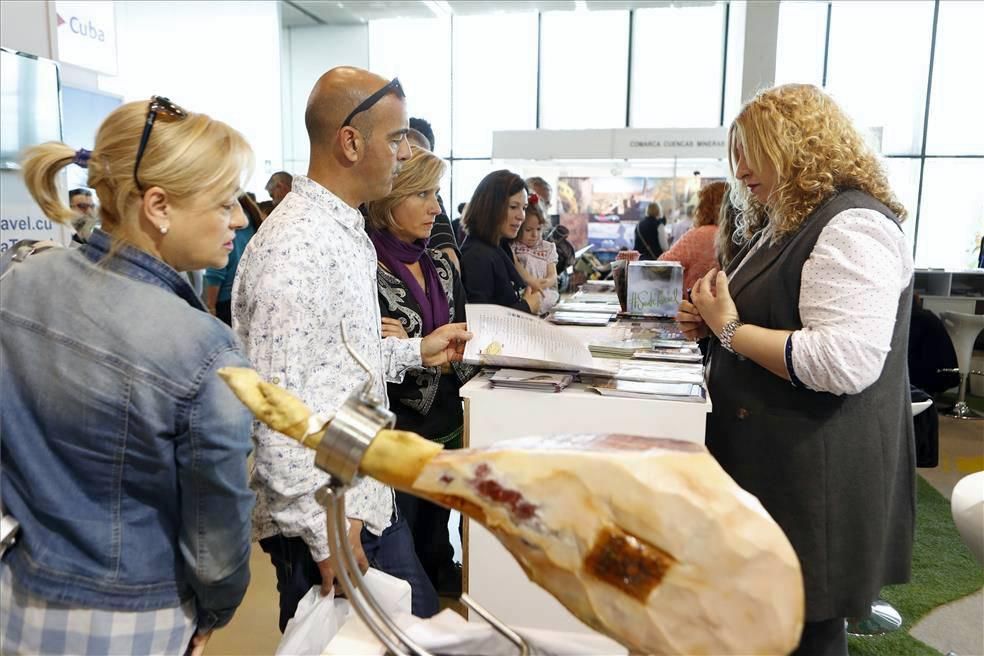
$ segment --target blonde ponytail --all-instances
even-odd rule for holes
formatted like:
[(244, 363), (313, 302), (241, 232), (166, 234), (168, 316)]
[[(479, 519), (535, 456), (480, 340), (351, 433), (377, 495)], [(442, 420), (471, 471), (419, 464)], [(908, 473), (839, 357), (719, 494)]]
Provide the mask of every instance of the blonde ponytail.
[(65, 203), (56, 183), (57, 176), (60, 171), (73, 162), (76, 153), (72, 148), (61, 142), (49, 142), (29, 148), (22, 159), (22, 174), (29, 192), (46, 217), (57, 222), (67, 222), (77, 215)]
[[(146, 188), (158, 186), (164, 189), (175, 202), (183, 202), (199, 194), (228, 195), (240, 186), (243, 175), (249, 173), (253, 165), (253, 152), (241, 134), (226, 124), (199, 113), (188, 112), (180, 121), (158, 116), (140, 164), (140, 177)], [(139, 210), (142, 194), (134, 178), (134, 168), (140, 141), (148, 116), (148, 104), (145, 100), (123, 104), (108, 115), (97, 131), (93, 151), (84, 153), (88, 171), (87, 185), (94, 190), (99, 200), (99, 216), (102, 230), (109, 234), (116, 248), (118, 242), (134, 243), (133, 236), (139, 232)], [(50, 142), (28, 149), (22, 163), (25, 182), (34, 199), (49, 218), (62, 222), (75, 218), (75, 213), (65, 206), (55, 182), (59, 171), (76, 159), (76, 152), (64, 143)]]

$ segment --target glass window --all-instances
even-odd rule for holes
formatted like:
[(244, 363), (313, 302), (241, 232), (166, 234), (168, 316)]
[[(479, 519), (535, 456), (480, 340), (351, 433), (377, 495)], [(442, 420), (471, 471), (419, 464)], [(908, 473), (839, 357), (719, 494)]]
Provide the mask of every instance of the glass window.
[(977, 264), (977, 253), (984, 230), (984, 186), (980, 185), (984, 177), (984, 159), (962, 159), (932, 158), (925, 161), (922, 203), (920, 212), (915, 262), (917, 267), (938, 267), (954, 269), (964, 269), (975, 268)]
[[(548, 129), (598, 129), (624, 127), (626, 117), (629, 15), (627, 11), (572, 11), (542, 13), (540, 95), (540, 127)], [(655, 71), (651, 74), (656, 78), (659, 74)]]
[(424, 118), (430, 122), (435, 134), (435, 152), (439, 155), (448, 155), (451, 147), (451, 49), (450, 20), (446, 18), (412, 19), (402, 18), (374, 20), (369, 23), (369, 69), (387, 78), (399, 77), (407, 95), (408, 116)]
[(827, 88), (854, 118), (860, 129), (883, 127), (882, 150), (885, 154), (918, 154), (921, 149), (931, 35), (933, 22), (933, 1), (892, 2), (890, 9), (882, 2), (834, 2), (831, 17)]
[(456, 16), (453, 23), (454, 35), (453, 109), (454, 113), (454, 156), (459, 157), (489, 157), (492, 152), (492, 131), (509, 129), (534, 129), (536, 124), (537, 60), (537, 15), (533, 13), (511, 13), (498, 15)]
[(742, 77), (744, 54), (746, 3), (731, 3), (728, 12), (728, 42), (727, 65), (725, 84), (724, 126), (729, 126), (736, 116), (741, 107)]
[(982, 108), (984, 108), (984, 88), (981, 66), (984, 61), (984, 39), (981, 34), (981, 27), (984, 23), (984, 3), (947, 1), (940, 4), (927, 143), (927, 153), (943, 155), (984, 154), (984, 129), (981, 125)]
[(821, 86), (823, 79), (823, 66), (826, 32), (827, 2), (787, 2), (780, 3), (777, 42), (775, 84), (803, 83)]
[(704, 6), (677, 6), (635, 10), (633, 23), (632, 86), (631, 95), (631, 126), (647, 128), (707, 127), (719, 125), (722, 84), (724, 4), (716, 4)]
[(447, 214), (451, 220), (457, 217), (457, 213), (454, 207), (450, 202), (452, 198), (452, 165), (450, 161), (445, 160), (445, 170), (439, 182), (439, 194), (443, 202)]
[(458, 203), (469, 202), (475, 189), (484, 177), (501, 166), (495, 166), (490, 158), (481, 160), (454, 160), (452, 174), (452, 201), (450, 209), (454, 208), (455, 213)]
[(917, 205), (920, 168), (920, 158), (887, 158), (882, 161), (892, 190), (908, 212), (908, 216), (901, 225), (911, 252), (914, 243), (917, 219)]

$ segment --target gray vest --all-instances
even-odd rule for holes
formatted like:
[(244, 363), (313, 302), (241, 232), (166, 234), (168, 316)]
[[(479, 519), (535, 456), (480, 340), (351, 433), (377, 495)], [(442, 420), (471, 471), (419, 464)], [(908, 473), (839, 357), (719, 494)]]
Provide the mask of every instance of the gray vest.
[[(907, 351), (912, 282), (900, 296), (891, 346), (879, 379), (859, 394), (839, 396), (795, 387), (751, 361), (728, 352), (713, 338), (709, 349), (708, 386), (713, 405), (706, 432), (707, 447), (738, 484), (757, 497), (787, 535), (803, 565), (807, 622), (837, 617), (865, 615), (883, 585), (906, 582), (909, 576), (915, 514), (914, 441), (907, 364)], [(873, 209), (896, 221), (890, 209), (862, 191), (848, 190), (830, 197), (806, 219), (799, 231), (773, 245), (764, 244), (728, 283), (742, 321), (761, 327), (794, 331), (803, 327), (798, 308), (802, 269), (826, 224), (839, 213), (850, 208)], [(741, 253), (732, 264), (733, 269), (743, 257)]]

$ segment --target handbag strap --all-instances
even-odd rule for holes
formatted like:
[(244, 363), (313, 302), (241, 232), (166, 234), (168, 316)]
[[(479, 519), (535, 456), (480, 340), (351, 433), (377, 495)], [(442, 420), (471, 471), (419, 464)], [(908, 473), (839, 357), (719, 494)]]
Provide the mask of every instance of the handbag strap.
[[(650, 255), (658, 257), (657, 252), (654, 250), (645, 237), (641, 229), (639, 223), (636, 226), (636, 232), (638, 236), (639, 236)], [(659, 253), (662, 254), (662, 249)]]

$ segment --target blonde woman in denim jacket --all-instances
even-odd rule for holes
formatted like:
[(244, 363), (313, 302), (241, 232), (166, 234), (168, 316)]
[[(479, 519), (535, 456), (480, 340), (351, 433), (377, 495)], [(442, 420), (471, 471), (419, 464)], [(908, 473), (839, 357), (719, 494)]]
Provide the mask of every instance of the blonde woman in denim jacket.
[(61, 222), (73, 218), (54, 185), (60, 170), (71, 163), (88, 166), (89, 184), (99, 196), (102, 227), (79, 249), (52, 249), (12, 264), (0, 279), (0, 387), (3, 509), (21, 523), (20, 533), (0, 564), (0, 630), (5, 654), (201, 653), (212, 630), (229, 622), (249, 582), (250, 516), (254, 497), (247, 485), (246, 459), (250, 449), (251, 417), (215, 373), (221, 366), (247, 366), (231, 330), (208, 313), (188, 283), (185, 271), (224, 266), (237, 228), (246, 223), (237, 201), (242, 173), (252, 165), (252, 151), (242, 136), (225, 124), (156, 97), (150, 102), (126, 103), (111, 113), (100, 127), (92, 153), (51, 142), (28, 150), (23, 161), (24, 182), (46, 215)]

